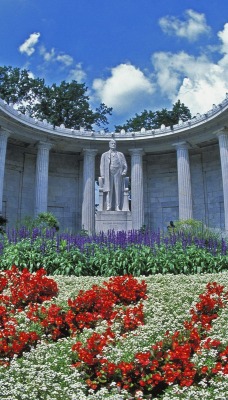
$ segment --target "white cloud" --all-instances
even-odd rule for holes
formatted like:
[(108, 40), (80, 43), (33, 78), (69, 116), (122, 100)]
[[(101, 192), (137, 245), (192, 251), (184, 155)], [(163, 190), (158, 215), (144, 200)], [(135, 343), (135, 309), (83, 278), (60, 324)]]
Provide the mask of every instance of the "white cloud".
[(65, 66), (70, 66), (73, 62), (73, 58), (69, 55), (62, 53), (56, 54), (56, 50), (53, 48), (49, 51), (46, 50), (45, 46), (41, 45), (39, 49), (41, 57), (42, 56), (44, 60), (44, 61), (48, 63), (53, 62), (59, 62), (63, 64)]
[(170, 35), (175, 35), (184, 38), (186, 38), (190, 41), (196, 41), (200, 35), (204, 34), (208, 34), (210, 32), (210, 28), (206, 22), (205, 15), (198, 13), (190, 9), (185, 11), (185, 20), (183, 21), (173, 16), (168, 16), (164, 17), (159, 20), (159, 24), (162, 30), (166, 33)]
[(162, 95), (166, 97), (173, 103), (179, 99), (189, 107), (193, 115), (205, 112), (212, 108), (213, 103), (217, 104), (223, 100), (228, 89), (228, 47), (226, 47), (228, 36), (228, 24), (226, 24), (223, 31), (218, 33), (222, 42), (221, 47), (222, 53), (227, 52), (223, 56), (217, 63), (213, 62), (205, 55), (195, 57), (184, 52), (177, 53), (165, 52), (155, 53), (152, 58), (152, 62), (155, 70), (157, 80), (158, 90)]
[(164, 52), (158, 52), (153, 55), (152, 60), (156, 74), (157, 79), (157, 83), (162, 93), (168, 95), (171, 99), (178, 90), (185, 76), (191, 76), (194, 80), (198, 80), (202, 76), (206, 76), (210, 77), (209, 67), (210, 63), (207, 57), (203, 55), (198, 57), (198, 58), (190, 55), (183, 51), (178, 53)]
[(76, 68), (71, 69), (68, 78), (70, 80), (75, 80), (79, 83), (83, 83), (85, 81), (86, 77), (86, 72), (82, 69), (82, 65), (83, 64), (79, 63), (74, 67)]
[(59, 54), (58, 56), (57, 54), (56, 61), (63, 63), (65, 66), (69, 66), (72, 65), (73, 61), (73, 59), (70, 55), (64, 54)]
[(141, 105), (139, 109), (143, 110), (143, 103), (148, 102), (148, 96), (151, 96), (154, 91), (153, 85), (149, 78), (145, 76), (141, 70), (130, 64), (121, 64), (111, 69), (111, 76), (106, 79), (95, 79), (93, 82), (93, 88), (100, 100), (110, 107), (113, 107), (115, 112), (119, 114), (123, 114), (126, 112), (134, 111), (135, 107)]
[(43, 57), (46, 62), (50, 62), (54, 60), (56, 56), (55, 55), (55, 49), (53, 48), (48, 52), (45, 47), (46, 46), (40, 46), (40, 50), (39, 48), (40, 53)]
[(203, 78), (199, 79), (195, 81), (189, 78), (184, 78), (184, 79), (174, 102), (178, 99), (190, 108), (193, 117), (198, 113), (202, 113), (206, 112), (212, 108), (212, 104), (217, 104), (221, 102), (225, 98), (225, 94), (226, 90), (224, 84), (228, 88), (228, 84), (220, 78), (214, 80), (214, 82), (208, 80)]
[(221, 51), (223, 53), (228, 54), (228, 24), (227, 22), (224, 26), (224, 27), (223, 31), (218, 32), (218, 36), (222, 42)]
[(28, 39), (19, 47), (19, 51), (22, 53), (26, 53), (29, 57), (30, 56), (34, 53), (35, 49), (35, 46), (38, 42), (40, 35), (41, 34), (37, 32), (30, 35)]

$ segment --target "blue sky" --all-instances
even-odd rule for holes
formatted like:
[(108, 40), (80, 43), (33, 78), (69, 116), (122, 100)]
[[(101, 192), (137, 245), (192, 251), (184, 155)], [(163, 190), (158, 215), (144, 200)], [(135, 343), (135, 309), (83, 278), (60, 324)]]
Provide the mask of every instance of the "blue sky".
[(113, 107), (113, 115), (110, 119), (109, 131), (113, 130), (114, 124), (124, 123), (127, 119), (146, 109), (155, 110), (165, 107), (171, 109), (173, 103), (179, 99), (189, 107), (193, 115), (205, 112), (224, 99), (228, 90), (228, 0), (63, 0), (0, 0), (0, 66), (4, 65), (28, 69), (36, 77), (44, 78), (46, 84), (59, 83), (63, 80), (70, 81), (74, 79), (87, 85), (92, 108), (103, 102), (108, 106)]

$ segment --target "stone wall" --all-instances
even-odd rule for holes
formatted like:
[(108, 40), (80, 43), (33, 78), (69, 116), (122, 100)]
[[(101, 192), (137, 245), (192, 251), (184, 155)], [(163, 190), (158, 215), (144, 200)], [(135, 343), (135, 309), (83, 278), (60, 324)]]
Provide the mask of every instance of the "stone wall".
[(159, 229), (157, 228), (165, 229), (169, 223), (169, 221), (178, 219), (178, 195), (177, 172), (176, 152), (166, 153), (168, 154), (148, 156), (146, 157), (147, 161), (147, 189), (145, 195), (145, 207), (146, 215), (148, 215), (148, 223), (146, 218), (145, 223), (152, 229)]
[[(190, 158), (191, 180), (192, 187), (193, 209), (193, 215), (194, 219), (201, 220), (209, 227), (224, 229), (224, 217), (223, 194), (221, 168), (218, 144), (195, 150), (190, 150), (189, 154)], [(146, 183), (144, 180), (145, 192), (145, 217), (146, 225), (153, 229), (165, 229), (170, 220), (178, 220), (179, 215), (177, 172), (177, 167), (176, 152), (159, 155), (149, 155), (145, 156), (144, 175), (148, 177)]]
[(53, 213), (58, 219), (62, 229), (69, 229), (69, 231), (79, 231), (81, 228), (81, 210), (80, 193), (81, 191), (79, 175), (80, 161), (79, 155), (73, 155), (50, 153), (49, 176), (48, 205), (48, 211)]
[(206, 225), (210, 227), (216, 227), (224, 230), (224, 208), (223, 191), (222, 182), (221, 165), (219, 151), (219, 146), (212, 146), (204, 150), (202, 155), (203, 175), (203, 181), (205, 205)]
[[(53, 213), (58, 219), (62, 229), (67, 229), (74, 232), (81, 230), (81, 204), (80, 195), (81, 191), (80, 182), (80, 160), (79, 155), (59, 154), (50, 152), (48, 191), (48, 211)], [(34, 217), (35, 188), (36, 154), (34, 147), (30, 151), (26, 148), (9, 144), (7, 149), (7, 153), (4, 184), (3, 207), (3, 212), (8, 219), (10, 226), (15, 226), (16, 223), (27, 216)]]

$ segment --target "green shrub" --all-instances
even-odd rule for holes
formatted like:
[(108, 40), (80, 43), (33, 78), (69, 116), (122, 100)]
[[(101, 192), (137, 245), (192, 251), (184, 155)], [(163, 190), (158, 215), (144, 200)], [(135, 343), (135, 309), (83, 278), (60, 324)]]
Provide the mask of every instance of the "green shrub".
[(64, 245), (60, 246), (58, 253), (56, 250), (56, 244), (51, 240), (45, 240), (38, 238), (32, 242), (31, 239), (24, 239), (15, 244), (10, 244), (6, 245), (3, 253), (0, 259), (0, 269), (7, 269), (14, 265), (20, 268), (28, 268), (30, 272), (34, 272), (41, 267), (46, 269), (48, 274), (71, 275), (79, 276), (85, 274), (86, 270), (86, 264), (85, 255), (76, 248), (71, 249), (71, 251), (67, 251)]
[(190, 219), (186, 220), (179, 220), (174, 222), (175, 228), (172, 230), (177, 233), (184, 233), (182, 234), (187, 235), (189, 234), (196, 237), (201, 238), (208, 239), (221, 239), (221, 232), (216, 232), (216, 231), (209, 228), (201, 221), (199, 220)]
[(20, 223), (17, 224), (18, 228), (20, 226), (24, 226), (28, 229), (31, 230), (35, 228), (39, 228), (44, 230), (48, 229), (53, 228), (57, 231), (59, 230), (59, 223), (57, 219), (52, 213), (48, 212), (43, 212), (38, 214), (36, 218), (32, 218), (31, 216), (26, 216), (22, 219)]
[(57, 230), (59, 230), (59, 223), (56, 217), (51, 213), (47, 212), (44, 212), (39, 214), (35, 220), (35, 225), (36, 227), (40, 227), (45, 229), (49, 228), (53, 228)]

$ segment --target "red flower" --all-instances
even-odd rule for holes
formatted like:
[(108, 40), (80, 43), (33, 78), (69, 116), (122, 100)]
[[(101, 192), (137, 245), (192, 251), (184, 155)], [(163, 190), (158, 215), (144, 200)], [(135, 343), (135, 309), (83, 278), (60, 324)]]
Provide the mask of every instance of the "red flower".
[(206, 374), (208, 371), (208, 367), (207, 366), (203, 366), (202, 368), (201, 366), (201, 372), (202, 374)]

